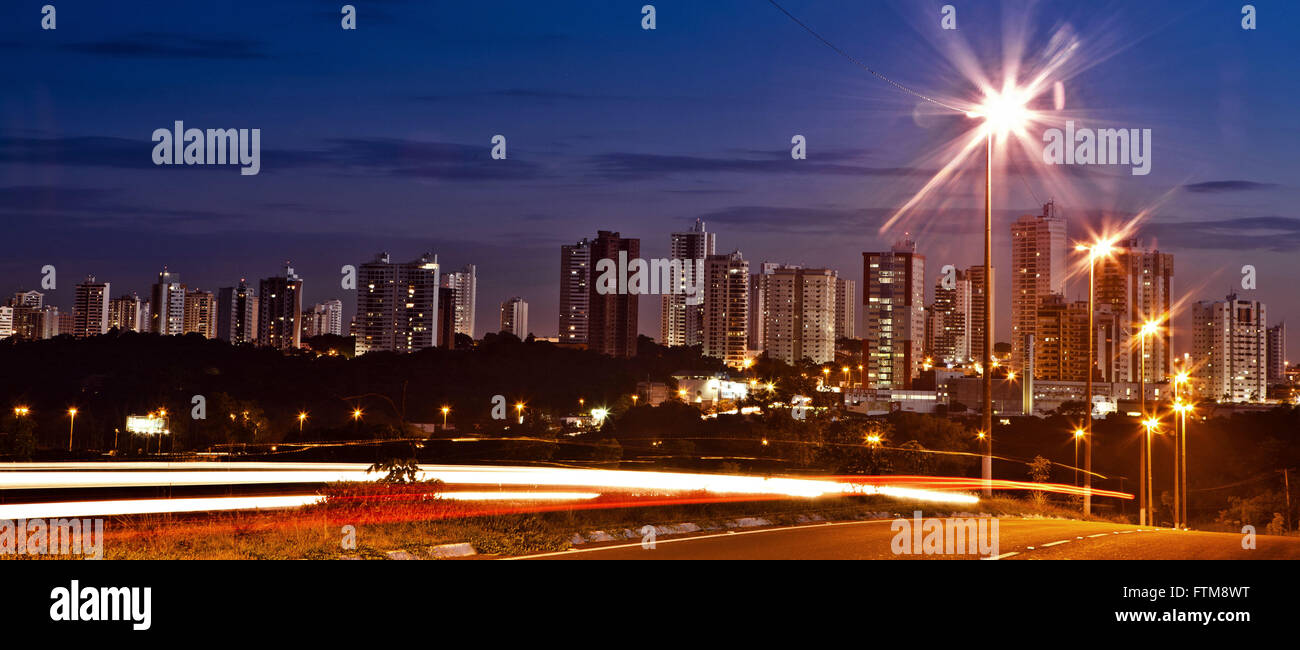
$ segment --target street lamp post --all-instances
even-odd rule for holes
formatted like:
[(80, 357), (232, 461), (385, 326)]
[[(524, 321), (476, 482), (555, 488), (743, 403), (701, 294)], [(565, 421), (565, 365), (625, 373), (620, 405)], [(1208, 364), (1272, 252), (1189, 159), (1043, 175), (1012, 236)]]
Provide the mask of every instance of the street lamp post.
[(304, 423), (308, 416), (306, 412), (300, 412), (297, 416), (297, 421), (298, 419), (300, 433), (303, 433)]
[(450, 409), (451, 408), (447, 406), (441, 407), (441, 411), (443, 418), (443, 429), (446, 430), (447, 426), (447, 419)]
[(1091, 487), (1092, 479), (1093, 433), (1092, 413), (1093, 405), (1093, 378), (1095, 362), (1095, 345), (1096, 341), (1095, 324), (1095, 302), (1096, 298), (1095, 269), (1097, 258), (1108, 255), (1113, 243), (1109, 240), (1099, 240), (1090, 245), (1078, 244), (1074, 249), (1088, 252), (1089, 277), (1088, 324), (1087, 342), (1088, 354), (1085, 383), (1085, 438), (1084, 513), (1090, 515), (1092, 502)]
[(73, 407), (68, 409), (68, 413), (70, 417), (70, 423), (69, 436), (68, 451), (71, 452), (73, 447), (73, 435), (75, 424), (75, 418), (78, 412), (77, 408)]
[(1074, 443), (1074, 463), (1073, 467), (1074, 471), (1074, 483), (1077, 488), (1079, 482), (1078, 477), (1079, 472), (1078, 467), (1079, 443), (1080, 439), (1084, 437), (1085, 431), (1081, 428), (1075, 430), (1073, 435)]
[[(1155, 416), (1142, 420), (1142, 425), (1144, 428), (1144, 441), (1148, 451), (1151, 447), (1151, 437), (1158, 427), (1160, 422)], [(1155, 509), (1154, 497), (1154, 493), (1150, 492), (1147, 496), (1147, 501), (1149, 508), (1147, 520), (1148, 524), (1153, 526), (1156, 525), (1154, 509)], [(1150, 479), (1152, 474), (1151, 467), (1151, 455), (1148, 453), (1146, 457), (1145, 473), (1148, 480)]]

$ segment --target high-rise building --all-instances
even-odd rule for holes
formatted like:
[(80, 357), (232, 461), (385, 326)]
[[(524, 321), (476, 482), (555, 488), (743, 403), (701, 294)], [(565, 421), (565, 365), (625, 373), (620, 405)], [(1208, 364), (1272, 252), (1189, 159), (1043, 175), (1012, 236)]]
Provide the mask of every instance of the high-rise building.
[(631, 293), (628, 287), (615, 287), (612, 291), (596, 282), (600, 275), (598, 267), (605, 260), (617, 267), (620, 253), (628, 260), (639, 258), (640, 239), (622, 238), (619, 232), (599, 231), (597, 238), (590, 243), (591, 278), (589, 282), (588, 301), (589, 316), (588, 327), (588, 348), (599, 353), (617, 357), (634, 357), (637, 349), (639, 295)]
[(1067, 302), (1061, 294), (1049, 294), (1041, 299), (1034, 322), (1036, 327), (1035, 340), (1034, 377), (1039, 380), (1082, 382), (1087, 380), (1088, 356), (1088, 301)]
[(927, 335), (929, 342), (926, 354), (937, 363), (951, 363), (958, 364), (971, 362), (974, 356), (971, 346), (972, 290), (969, 272), (953, 269), (951, 278), (941, 277), (934, 287), (935, 299), (927, 315)]
[(729, 366), (738, 367), (743, 365), (748, 355), (749, 303), (749, 265), (737, 251), (730, 254), (708, 256), (705, 260), (703, 335), (702, 347), (704, 355), (721, 359)]
[(500, 331), (512, 334), (522, 340), (528, 336), (528, 303), (520, 297), (515, 296), (502, 303), (500, 310)]
[(924, 362), (923, 347), (925, 339), (924, 284), (925, 279), (924, 256), (916, 253), (915, 242), (905, 238), (894, 245), (889, 252), (864, 252), (864, 289), (863, 293), (865, 329), (864, 355), (867, 360), (867, 386), (878, 388), (909, 389), (914, 377), (918, 375)]
[(439, 266), (436, 256), (426, 253), (415, 260), (405, 263), (393, 263), (387, 253), (379, 253), (374, 260), (359, 266), (356, 315), (353, 333), (356, 338), (356, 351), (359, 355), (374, 351), (412, 352), (437, 345), (438, 339), (438, 303), (440, 288)]
[(185, 293), (186, 289), (185, 285), (179, 281), (179, 275), (169, 271), (164, 267), (152, 289), (148, 331), (165, 335), (178, 335), (183, 334)]
[(1025, 366), (1024, 347), (1025, 335), (1037, 333), (1036, 319), (1041, 301), (1052, 294), (1063, 294), (1067, 271), (1066, 220), (1056, 215), (1053, 202), (1044, 203), (1042, 215), (1024, 215), (1011, 224), (1012, 272), (1011, 302), (1012, 344), (1011, 368), (1018, 371)]
[(88, 276), (85, 281), (75, 286), (73, 335), (79, 338), (103, 334), (109, 330), (109, 300), (110, 283), (100, 283), (92, 276)]
[(301, 332), (303, 280), (297, 275), (292, 267), (287, 264), (282, 274), (261, 280), (259, 284), (258, 315), (259, 320), (257, 340), (259, 345), (286, 351), (301, 348)]
[(438, 291), (437, 314), (436, 319), (437, 347), (448, 349), (456, 348), (455, 316), (456, 290), (450, 287), (440, 287)]
[[(1171, 375), (1172, 355), (1168, 315), (1172, 307), (1172, 292), (1171, 283), (1174, 270), (1172, 254), (1143, 249), (1135, 238), (1117, 243), (1109, 256), (1098, 259), (1096, 263), (1096, 303), (1109, 305), (1120, 320), (1121, 357), (1117, 360), (1116, 367), (1121, 381), (1139, 382), (1145, 373), (1146, 382), (1162, 382)], [(1155, 333), (1147, 337), (1145, 363), (1141, 363), (1142, 345), (1139, 339), (1142, 323), (1153, 321), (1160, 323)], [(1145, 365), (1145, 372), (1138, 370)]]
[[(986, 303), (985, 294), (985, 274), (983, 265), (967, 267), (965, 272), (970, 284), (971, 296), (970, 301), (969, 334), (970, 356), (976, 362), (983, 363), (983, 348), (985, 339), (983, 315)], [(989, 280), (991, 286), (996, 274), (996, 267), (992, 267)], [(992, 352), (992, 345), (990, 341), (990, 355)]]
[(108, 318), (110, 329), (117, 329), (122, 332), (130, 331), (135, 332), (145, 331), (145, 319), (147, 319), (148, 310), (145, 303), (144, 305), (138, 295), (133, 292), (129, 295), (120, 296), (110, 301)]
[(8, 301), (8, 305), (12, 310), (12, 335), (18, 339), (31, 340), (36, 340), (53, 336), (53, 326), (47, 326), (47, 321), (45, 313), (44, 294), (38, 291), (32, 290), (17, 293)]
[(835, 332), (837, 273), (829, 269), (806, 269), (795, 266), (779, 266), (762, 277), (764, 318), (763, 327), (764, 342), (763, 349), (769, 358), (777, 359), (793, 365), (806, 358), (815, 363), (828, 363), (835, 359)]
[(57, 328), (53, 335), (72, 335), (75, 325), (75, 320), (74, 313), (62, 312), (57, 312)]
[(1269, 385), (1278, 385), (1286, 383), (1286, 372), (1288, 365), (1286, 353), (1286, 344), (1285, 323), (1281, 323), (1267, 328), (1266, 336), (1267, 340), (1267, 380)]
[(858, 303), (856, 301), (856, 282), (851, 279), (841, 277), (837, 279), (836, 294), (836, 307), (835, 326), (837, 339), (852, 339), (856, 337), (856, 315)]
[(216, 338), (217, 328), (217, 308), (215, 296), (212, 292), (195, 289), (187, 289), (184, 295), (183, 333), (197, 333), (207, 338)]
[(459, 271), (445, 274), (441, 279), (441, 286), (456, 289), (456, 302), (454, 308), (456, 324), (455, 332), (473, 338), (475, 330), (476, 294), (476, 265), (468, 264)]
[(236, 345), (256, 343), (259, 324), (259, 300), (254, 289), (247, 284), (246, 280), (241, 278), (238, 286), (219, 289), (218, 294), (217, 338), (224, 340)]
[(561, 246), (561, 268), (559, 308), (559, 327), (558, 338), (561, 343), (582, 344), (587, 343), (589, 327), (589, 291), (591, 283), (591, 252), (589, 240), (585, 238), (574, 244)]
[(0, 339), (9, 337), (15, 335), (14, 318), (14, 308), (10, 306), (0, 306)]
[(1193, 305), (1193, 388), (1201, 399), (1225, 402), (1262, 401), (1267, 396), (1266, 327), (1266, 306), (1258, 301), (1239, 299), (1234, 293), (1220, 301), (1201, 301)]
[(765, 336), (764, 325), (766, 314), (765, 300), (766, 282), (766, 277), (779, 267), (779, 263), (763, 262), (758, 267), (755, 273), (751, 274), (749, 281), (749, 319), (747, 337), (751, 353), (755, 355), (763, 350)]
[(336, 298), (312, 306), (303, 313), (303, 338), (325, 335), (342, 336), (342, 302)]
[(692, 346), (702, 344), (703, 330), (704, 296), (687, 295), (688, 287), (700, 286), (700, 278), (695, 277), (704, 259), (715, 254), (716, 234), (707, 232), (703, 221), (697, 218), (694, 225), (689, 231), (672, 233), (670, 241), (670, 260), (680, 260), (682, 272), (671, 277), (671, 290), (665, 291), (661, 299), (661, 344), (668, 346)]

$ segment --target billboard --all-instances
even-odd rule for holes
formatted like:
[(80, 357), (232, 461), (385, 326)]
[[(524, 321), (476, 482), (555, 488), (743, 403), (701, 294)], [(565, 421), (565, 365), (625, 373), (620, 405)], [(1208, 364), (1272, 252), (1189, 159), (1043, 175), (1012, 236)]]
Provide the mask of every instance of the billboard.
[(168, 433), (167, 424), (167, 419), (154, 416), (140, 416), (128, 415), (126, 421), (126, 430), (131, 433), (147, 435), (158, 435)]

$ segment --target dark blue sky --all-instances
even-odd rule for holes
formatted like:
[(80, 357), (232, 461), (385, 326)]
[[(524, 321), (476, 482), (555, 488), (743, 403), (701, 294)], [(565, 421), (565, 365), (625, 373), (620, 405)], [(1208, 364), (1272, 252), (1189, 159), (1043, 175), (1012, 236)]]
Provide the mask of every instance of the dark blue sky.
[[(0, 283), (5, 293), (38, 286), (41, 266), (55, 264), (61, 282), (51, 301), (70, 308), (73, 284), (87, 273), (143, 294), (164, 263), (191, 285), (210, 289), (272, 274), (287, 259), (304, 275), (308, 300), (342, 297), (350, 315), (354, 298), (338, 289), (338, 268), (385, 250), (406, 259), (430, 249), (448, 269), (475, 262), (480, 270), (478, 329), (496, 328), (498, 303), (514, 294), (529, 300), (533, 332), (555, 334), (559, 245), (608, 228), (641, 238), (646, 256), (665, 255), (669, 233), (702, 216), (724, 250), (740, 249), (748, 259), (831, 266), (861, 281), (861, 251), (886, 247), (898, 233), (879, 234), (880, 223), (930, 177), (929, 157), (971, 124), (940, 115), (839, 57), (762, 0), (659, 1), (657, 30), (640, 29), (642, 1), (472, 2), (356, 0), (359, 30), (339, 29), (339, 2), (139, 2), (57, 1), (58, 30), (39, 29), (41, 1), (11, 0), (0, 9), (4, 91), (0, 98), (0, 220), (6, 240)], [(1090, 225), (1152, 209), (1138, 235), (1176, 255), (1175, 290), (1198, 299), (1219, 298), (1238, 282), (1240, 266), (1253, 263), (1272, 321), (1300, 317), (1292, 279), (1300, 275), (1296, 171), (1300, 7), (1295, 2), (1258, 1), (1258, 30), (1240, 29), (1240, 2), (949, 2), (959, 11), (957, 32), (939, 30), (939, 2), (785, 2), (788, 9), (872, 67), (925, 92), (974, 97), (944, 51), (960, 38), (990, 70), (998, 67), (1006, 20), (1032, 10), (1030, 54), (1061, 28), (1078, 35), (1088, 66), (1066, 81), (1068, 105), (1095, 123), (1153, 130), (1153, 166), (1147, 177), (1113, 167), (1071, 168), (1077, 192), (1057, 207), (1080, 237)], [(931, 267), (979, 263), (981, 186), (975, 173), (953, 183), (909, 225)], [(179, 120), (198, 128), (259, 128), (262, 132), (261, 175), (242, 177), (234, 167), (154, 167), (150, 133)], [(995, 266), (1008, 267), (1006, 224), (1049, 193), (1041, 161), (1027, 160), (998, 183)], [(658, 300), (642, 299), (642, 332), (657, 336)], [(790, 137), (807, 136), (809, 160), (790, 161)], [(509, 160), (490, 160), (490, 138), (507, 135)], [(1188, 341), (1186, 318), (1179, 318), (1175, 337)], [(998, 329), (1007, 330), (1006, 301), (1002, 302)]]

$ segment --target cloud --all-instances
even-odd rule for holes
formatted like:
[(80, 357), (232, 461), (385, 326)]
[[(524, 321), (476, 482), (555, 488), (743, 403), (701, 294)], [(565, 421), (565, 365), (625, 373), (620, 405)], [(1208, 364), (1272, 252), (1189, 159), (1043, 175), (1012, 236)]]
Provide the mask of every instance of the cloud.
[[(476, 146), (449, 143), (373, 138), (326, 139), (323, 148), (314, 150), (274, 150), (262, 148), (261, 173), (274, 173), (291, 168), (311, 168), (378, 176), (469, 181), (482, 180), (521, 180), (543, 176), (543, 167), (539, 164), (514, 158), (495, 160), (490, 157), (491, 144)], [(44, 138), (0, 136), (0, 163), (140, 169), (157, 169), (152, 160), (153, 140), (146, 134), (139, 139), (93, 136)], [(219, 170), (223, 173), (229, 173), (227, 165), (174, 165), (169, 167)]]
[(491, 159), (489, 143), (478, 146), (450, 143), (378, 138), (346, 138), (328, 140), (324, 149), (312, 151), (270, 151), (263, 154), (263, 169), (270, 167), (314, 167), (382, 176), (466, 181), (487, 180), (523, 180), (544, 176), (544, 169), (540, 164), (509, 157), (503, 160)]
[(0, 187), (0, 214), (17, 218), (40, 216), (53, 218), (62, 223), (74, 225), (107, 225), (104, 217), (117, 217), (121, 222), (138, 225), (188, 223), (212, 224), (219, 222), (231, 223), (245, 221), (250, 218), (239, 214), (197, 209), (174, 209), (160, 206), (156, 203), (133, 203), (122, 201), (122, 190), (71, 186), (35, 185)]
[(720, 209), (698, 215), (700, 219), (710, 223), (751, 228), (762, 231), (802, 235), (841, 234), (878, 228), (888, 216), (887, 210), (866, 208), (846, 209), (822, 207), (801, 207), (740, 205)]
[(1274, 188), (1277, 184), (1267, 183), (1262, 183), (1240, 180), (1228, 180), (1226, 181), (1213, 181), (1184, 185), (1183, 188), (1190, 192), (1199, 193), (1215, 193), (1245, 191)]
[(1300, 219), (1275, 216), (1262, 216), (1188, 222), (1163, 221), (1145, 224), (1142, 228), (1142, 236), (1155, 238), (1163, 249), (1170, 245), (1176, 248), (1211, 250), (1243, 250), (1293, 251), (1300, 248)]
[(263, 50), (263, 42), (232, 38), (226, 39), (189, 36), (156, 32), (144, 32), (116, 39), (71, 44), (60, 46), (65, 51), (120, 58), (213, 59), (263, 59), (270, 58)]
[(587, 161), (598, 176), (615, 180), (633, 180), (659, 177), (672, 174), (731, 173), (764, 174), (815, 174), (862, 176), (909, 176), (928, 172), (919, 169), (902, 167), (870, 167), (843, 163), (847, 158), (842, 154), (830, 156), (829, 162), (790, 159), (787, 151), (785, 159), (763, 151), (763, 156), (716, 158), (694, 156), (629, 153), (607, 153), (590, 157)]
[(138, 140), (114, 137), (92, 136), (81, 136), (46, 138), (0, 136), (0, 163), (34, 164), (145, 169), (155, 167), (150, 156), (154, 145), (147, 135)]

